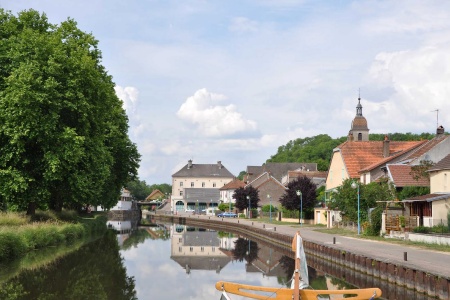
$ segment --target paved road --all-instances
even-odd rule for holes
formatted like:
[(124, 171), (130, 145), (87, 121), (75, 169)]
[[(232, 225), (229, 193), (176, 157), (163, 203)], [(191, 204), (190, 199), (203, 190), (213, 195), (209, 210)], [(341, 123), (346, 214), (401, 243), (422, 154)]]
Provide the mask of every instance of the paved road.
[[(422, 249), (412, 246), (394, 244), (380, 241), (375, 241), (329, 234), (315, 231), (315, 227), (302, 226), (304, 227), (289, 225), (273, 225), (269, 223), (265, 223), (253, 221), (253, 226), (261, 228), (265, 227), (266, 230), (273, 230), (276, 226), (276, 231), (288, 235), (293, 236), (299, 229), (304, 240), (320, 244), (331, 246), (341, 250), (349, 251), (356, 254), (359, 254), (382, 261), (394, 263), (444, 277), (450, 278), (450, 252), (444, 252)], [(244, 219), (231, 219), (224, 218), (223, 220), (228, 222), (243, 223), (251, 225), (252, 221)], [(197, 218), (208, 218), (208, 216), (201, 215), (199, 216), (190, 216)], [(407, 261), (404, 261), (404, 252), (407, 252)], [(336, 237), (336, 244), (333, 245), (333, 238)]]

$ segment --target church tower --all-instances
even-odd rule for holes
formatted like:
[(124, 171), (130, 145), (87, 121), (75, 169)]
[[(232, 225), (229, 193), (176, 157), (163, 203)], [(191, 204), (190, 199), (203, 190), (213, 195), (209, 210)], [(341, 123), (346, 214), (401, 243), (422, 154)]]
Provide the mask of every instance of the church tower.
[(366, 118), (362, 115), (362, 106), (360, 102), (360, 96), (358, 99), (358, 104), (356, 107), (356, 115), (351, 124), (351, 128), (349, 132), (348, 139), (350, 141), (369, 141), (369, 131)]

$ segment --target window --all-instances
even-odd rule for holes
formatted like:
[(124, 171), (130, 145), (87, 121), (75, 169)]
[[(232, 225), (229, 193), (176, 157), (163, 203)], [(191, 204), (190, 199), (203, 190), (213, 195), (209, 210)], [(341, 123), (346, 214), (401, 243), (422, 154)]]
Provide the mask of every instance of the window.
[(358, 141), (362, 141), (362, 133), (358, 133)]
[(180, 187), (183, 187), (183, 182), (180, 182)]
[(183, 191), (180, 191), (179, 195), (182, 196), (183, 196)]
[(213, 187), (216, 187), (216, 183), (213, 183)]
[(205, 187), (205, 182), (202, 182), (202, 187)]
[(182, 252), (182, 247), (179, 247), (179, 252)]
[(204, 252), (204, 247), (202, 245), (201, 249), (201, 252)]
[(215, 252), (215, 247), (212, 247), (212, 252)]
[(190, 247), (190, 252), (193, 252), (193, 247)]
[(194, 187), (194, 182), (191, 182), (191, 187)]

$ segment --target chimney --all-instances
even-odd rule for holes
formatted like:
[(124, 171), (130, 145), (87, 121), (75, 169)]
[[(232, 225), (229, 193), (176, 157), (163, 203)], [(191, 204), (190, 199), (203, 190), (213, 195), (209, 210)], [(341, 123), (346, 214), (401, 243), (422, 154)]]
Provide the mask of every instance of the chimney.
[(220, 170), (221, 168), (222, 170), (222, 166), (221, 161), (218, 161), (217, 164)]
[(443, 126), (441, 125), (437, 128), (436, 133), (437, 136), (444, 135), (445, 131)]
[(387, 135), (385, 135), (383, 143), (383, 156), (384, 158), (389, 157), (390, 153), (390, 149), (389, 145), (390, 141)]
[(190, 160), (192, 159), (188, 160), (187, 170), (188, 169), (192, 168), (192, 160)]

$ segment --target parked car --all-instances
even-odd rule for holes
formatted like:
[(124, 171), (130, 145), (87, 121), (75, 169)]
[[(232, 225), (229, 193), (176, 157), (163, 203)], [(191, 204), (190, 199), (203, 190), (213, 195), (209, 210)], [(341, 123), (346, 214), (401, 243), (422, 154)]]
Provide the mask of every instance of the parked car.
[(186, 209), (185, 212), (188, 213), (195, 213), (195, 210), (193, 209)]
[(237, 216), (237, 214), (236, 213), (228, 212), (225, 212), (217, 214), (217, 217), (220, 217), (224, 218), (222, 217), (236, 218)]

